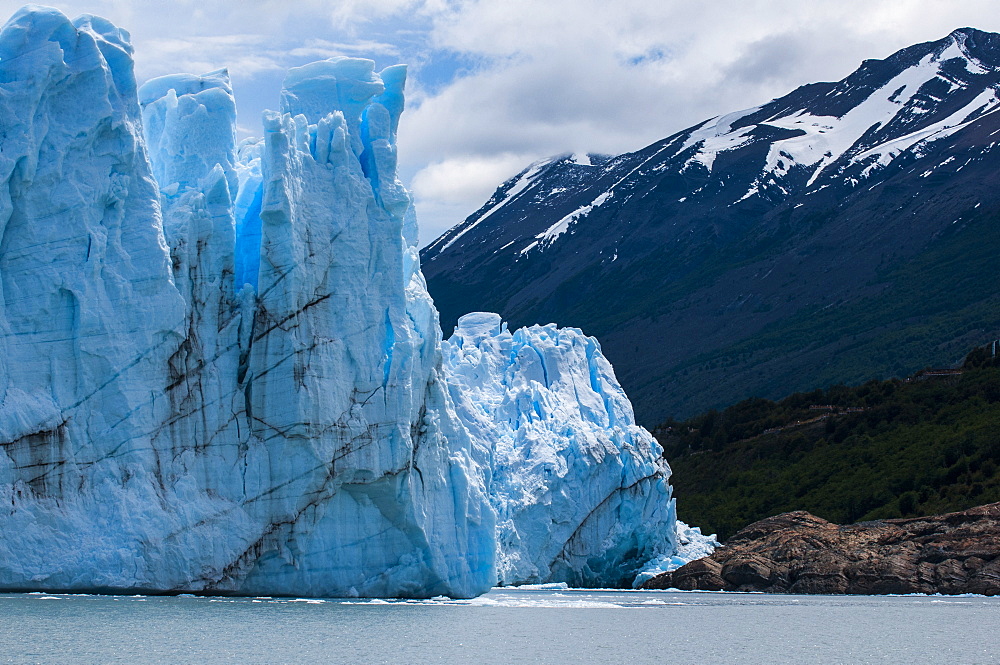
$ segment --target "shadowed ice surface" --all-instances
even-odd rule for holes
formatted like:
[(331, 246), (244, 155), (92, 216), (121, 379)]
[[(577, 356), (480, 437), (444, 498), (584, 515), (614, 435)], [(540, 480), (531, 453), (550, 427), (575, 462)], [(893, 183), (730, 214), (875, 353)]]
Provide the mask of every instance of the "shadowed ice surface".
[(496, 589), (473, 600), (371, 601), (251, 598), (78, 596), (33, 594), (0, 595), (1, 663), (345, 663), (400, 664), (423, 663), (651, 663), (832, 664), (996, 663), (995, 627), (1000, 614), (1000, 597), (853, 597), (787, 596), (748, 594)]

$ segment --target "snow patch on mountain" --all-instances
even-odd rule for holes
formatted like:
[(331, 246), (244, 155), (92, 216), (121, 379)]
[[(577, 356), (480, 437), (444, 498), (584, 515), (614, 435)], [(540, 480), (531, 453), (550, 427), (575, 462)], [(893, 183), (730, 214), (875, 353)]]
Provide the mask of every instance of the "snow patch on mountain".
[[(937, 78), (949, 85), (949, 93), (964, 87), (963, 83), (954, 80), (941, 69), (945, 63), (957, 58), (963, 60), (967, 72), (978, 75), (991, 72), (964, 49), (965, 35), (959, 32), (952, 35), (949, 46), (926, 55), (916, 64), (902, 71), (841, 116), (819, 116), (802, 109), (790, 115), (781, 115), (762, 120), (759, 125), (799, 132), (797, 136), (772, 141), (762, 169), (761, 183), (773, 174), (776, 178), (785, 177), (794, 166), (808, 167), (812, 171), (806, 186), (811, 187), (830, 165), (837, 163), (853, 150), (860, 151), (846, 162), (851, 165), (876, 156), (878, 166), (886, 166), (897, 156), (921, 141), (939, 139), (954, 133), (962, 124), (997, 108), (997, 93), (993, 90), (986, 90), (964, 108), (946, 119), (881, 144), (865, 146), (861, 139), (889, 125), (891, 121), (927, 114), (938, 99), (927, 100), (926, 85)], [(697, 151), (687, 159), (682, 170), (696, 164), (711, 172), (719, 153), (738, 150), (753, 141), (754, 125), (731, 129), (738, 121), (759, 111), (760, 106), (707, 121), (689, 133), (678, 154), (695, 147)], [(739, 200), (745, 200), (759, 191), (755, 183)], [(842, 83), (833, 95), (844, 94), (847, 90)], [(872, 173), (870, 166), (863, 175)]]
[(886, 142), (858, 154), (851, 159), (852, 163), (859, 163), (876, 156), (878, 161), (866, 169), (862, 174), (866, 176), (877, 166), (886, 166), (894, 159), (904, 152), (911, 150), (920, 157), (920, 144), (943, 139), (956, 133), (972, 122), (987, 114), (995, 112), (1000, 108), (1000, 99), (996, 90), (988, 89), (981, 92), (972, 102), (943, 120), (914, 132)]
[(463, 236), (487, 219), (494, 213), (519, 196), (523, 191), (529, 187), (535, 178), (543, 168), (556, 160), (552, 158), (538, 161), (532, 164), (515, 178), (513, 182), (506, 190), (501, 198), (484, 212), (469, 223), (455, 230), (454, 236), (449, 237), (443, 236), (430, 245), (428, 249), (436, 249), (437, 245), (444, 243), (438, 251), (445, 251)]
[(584, 218), (607, 201), (613, 196), (613, 191), (608, 191), (601, 194), (589, 204), (579, 208), (561, 219), (541, 233), (535, 236), (536, 240), (519, 251), (522, 256), (537, 246), (541, 249), (551, 244), (561, 235), (569, 230), (570, 226)]
[(719, 153), (736, 149), (748, 143), (751, 128), (744, 128), (735, 132), (731, 131), (732, 126), (740, 120), (758, 111), (759, 106), (708, 120), (696, 129), (692, 131), (676, 153), (680, 154), (692, 148), (697, 148), (696, 152), (687, 160), (681, 170), (685, 169), (695, 164), (699, 164), (711, 173), (716, 158)]
[[(827, 166), (836, 162), (853, 147), (857, 146), (864, 135), (886, 125), (898, 115), (926, 111), (925, 101), (916, 94), (932, 79), (941, 77), (940, 65), (952, 49), (947, 49), (941, 54), (928, 54), (916, 65), (906, 69), (841, 117), (815, 117), (803, 111), (793, 116), (769, 120), (764, 123), (777, 127), (802, 130), (804, 135), (775, 142), (771, 147), (765, 169), (772, 171), (783, 153), (790, 156), (793, 162), (814, 167), (807, 188), (815, 182)], [(863, 157), (858, 155), (851, 160), (856, 162)], [(956, 58), (962, 52), (955, 47)], [(863, 154), (871, 154), (875, 147)]]

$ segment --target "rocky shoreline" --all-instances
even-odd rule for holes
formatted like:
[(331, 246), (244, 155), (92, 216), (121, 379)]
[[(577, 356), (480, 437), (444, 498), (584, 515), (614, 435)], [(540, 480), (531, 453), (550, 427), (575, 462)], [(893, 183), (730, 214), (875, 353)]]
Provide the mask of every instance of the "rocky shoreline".
[(839, 526), (804, 511), (786, 513), (758, 521), (742, 529), (711, 555), (648, 580), (642, 588), (652, 589), (713, 590), (819, 594), (891, 594), (922, 593), (999, 595), (1000, 591), (1000, 502), (963, 511), (928, 517), (883, 520)]

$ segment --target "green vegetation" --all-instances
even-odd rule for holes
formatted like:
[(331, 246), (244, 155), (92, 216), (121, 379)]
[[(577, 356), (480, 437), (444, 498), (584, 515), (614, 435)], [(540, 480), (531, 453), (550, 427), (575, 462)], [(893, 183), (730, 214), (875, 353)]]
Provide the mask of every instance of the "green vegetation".
[(993, 358), (989, 349), (975, 349), (966, 359), (960, 374), (938, 375), (919, 373), (905, 380), (872, 381), (856, 387), (839, 386), (793, 395), (778, 402), (750, 399), (720, 411), (713, 410), (684, 421), (667, 421), (655, 432), (674, 471), (673, 480), (680, 518), (724, 539), (751, 522), (779, 513), (802, 509), (837, 523), (950, 512), (1000, 500), (1000, 356)]

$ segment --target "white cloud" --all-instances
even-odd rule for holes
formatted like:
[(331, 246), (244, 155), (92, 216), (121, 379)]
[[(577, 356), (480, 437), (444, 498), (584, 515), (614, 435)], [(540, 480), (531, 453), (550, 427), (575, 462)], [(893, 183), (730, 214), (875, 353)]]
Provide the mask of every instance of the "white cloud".
[(376, 55), (398, 55), (398, 49), (394, 45), (373, 40), (360, 40), (353, 42), (336, 42), (320, 39), (310, 39), (305, 42), (304, 46), (295, 48), (287, 51), (288, 55), (296, 57), (310, 57), (327, 58), (339, 55), (352, 55), (364, 57), (372, 57)]
[(338, 0), (337, 2), (327, 4), (332, 7), (330, 14), (333, 24), (345, 29), (355, 29), (357, 23), (363, 23), (413, 10), (423, 4), (420, 0)]
[[(854, 70), (863, 58), (883, 58), (906, 45), (941, 38), (954, 28), (968, 26), (1000, 32), (1000, 4), (992, 0), (739, 0), (696, 3), (689, 0), (341, 0), (56, 0), (53, 4), (72, 16), (86, 12), (105, 16), (132, 32), (139, 79), (182, 70), (202, 72), (228, 65), (234, 81), (242, 128), (256, 128), (261, 109), (274, 106), (285, 67), (344, 53), (375, 58), (381, 66), (404, 59), (414, 64), (400, 134), (400, 166), (403, 179), (413, 187), (425, 229), (423, 241), (477, 209), (500, 181), (539, 157), (572, 151), (616, 153), (636, 149), (711, 116), (759, 104), (810, 81), (839, 79)], [(0, 0), (0, 13), (12, 14), (21, 3)]]
[(426, 198), (431, 198), (449, 204), (462, 203), (472, 195), (481, 197), (484, 193), (489, 194), (503, 181), (523, 169), (529, 156), (522, 154), (504, 154), (488, 157), (456, 157), (440, 162), (435, 162), (423, 168), (412, 180), (412, 189), (416, 195)]
[[(400, 138), (404, 170), (414, 173), (414, 186), (427, 180), (444, 184), (439, 165), (497, 158), (498, 165), (511, 154), (523, 154), (529, 160), (566, 151), (617, 152), (633, 150), (711, 116), (763, 103), (810, 81), (842, 79), (867, 58), (882, 58), (911, 43), (937, 39), (964, 25), (1000, 31), (1000, 5), (985, 0), (908, 2), (904, 0), (850, 0), (804, 3), (797, 0), (756, 0), (712, 3), (584, 0), (540, 3), (529, 0), (507, 0), (503, 2), (459, 2), (436, 15), (432, 39), (436, 47), (482, 57), (487, 64), (413, 105), (404, 117)], [(468, 192), (466, 215), (485, 202), (473, 187), (463, 185), (448, 193), (449, 209), (457, 207), (460, 192)], [(465, 214), (447, 221), (457, 224)]]
[(140, 79), (183, 71), (201, 73), (225, 67), (242, 77), (253, 77), (263, 72), (285, 71), (287, 65), (283, 64), (287, 59), (284, 53), (268, 47), (268, 41), (265, 36), (236, 34), (215, 36), (156, 38), (142, 41), (142, 51), (136, 54), (136, 76)]

